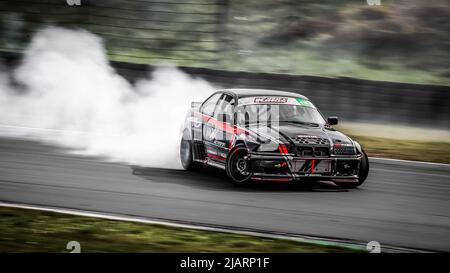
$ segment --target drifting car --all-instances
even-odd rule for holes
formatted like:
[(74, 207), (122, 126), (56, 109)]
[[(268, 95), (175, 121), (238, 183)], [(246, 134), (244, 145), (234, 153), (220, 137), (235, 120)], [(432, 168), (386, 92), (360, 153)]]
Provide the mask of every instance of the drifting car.
[(203, 102), (191, 102), (191, 108), (186, 117), (180, 148), (180, 157), (183, 168), (187, 170), (195, 170), (202, 166), (211, 166), (225, 170), (232, 183), (240, 185), (254, 181), (331, 181), (344, 188), (354, 188), (360, 186), (367, 178), (369, 171), (368, 158), (360, 144), (331, 127), (339, 122), (337, 117), (329, 117), (325, 120), (319, 111), (308, 98), (296, 93), (272, 90), (248, 89), (228, 89), (215, 92)]

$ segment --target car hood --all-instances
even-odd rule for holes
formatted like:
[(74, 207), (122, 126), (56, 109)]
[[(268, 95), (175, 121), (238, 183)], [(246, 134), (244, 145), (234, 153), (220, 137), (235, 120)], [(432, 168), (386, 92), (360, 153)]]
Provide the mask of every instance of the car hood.
[(317, 127), (313, 127), (304, 125), (296, 124), (280, 124), (276, 126), (252, 125), (246, 128), (256, 134), (262, 138), (276, 139), (286, 144), (292, 144), (296, 138), (304, 136), (304, 137), (308, 136), (313, 137), (328, 139), (330, 143), (353, 144), (352, 140), (349, 137), (342, 133), (333, 129), (329, 129), (322, 126)]

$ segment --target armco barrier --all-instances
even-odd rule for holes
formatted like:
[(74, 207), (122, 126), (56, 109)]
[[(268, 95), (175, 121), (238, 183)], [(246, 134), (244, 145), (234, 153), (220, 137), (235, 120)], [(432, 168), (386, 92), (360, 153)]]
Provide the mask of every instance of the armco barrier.
[[(373, 122), (437, 128), (450, 130), (450, 86), (426, 85), (373, 81), (350, 78), (334, 78), (278, 74), (214, 70), (210, 69), (187, 67), (179, 68), (192, 76), (202, 78), (220, 87), (227, 88), (236, 87), (243, 87), (277, 89), (301, 93), (311, 99), (320, 109), (325, 116), (334, 115), (339, 116), (341, 120), (348, 121)], [(150, 72), (154, 70), (154, 66), (119, 62), (112, 62), (112, 66), (123, 76), (133, 83), (140, 78), (148, 77)], [(5, 53), (0, 53), (1, 62), (8, 69), (16, 65), (21, 55), (14, 53)]]

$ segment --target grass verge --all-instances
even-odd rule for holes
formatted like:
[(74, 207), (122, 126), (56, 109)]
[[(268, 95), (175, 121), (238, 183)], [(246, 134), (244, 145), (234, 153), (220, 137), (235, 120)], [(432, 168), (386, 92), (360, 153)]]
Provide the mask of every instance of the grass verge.
[(105, 219), (18, 208), (0, 207), (0, 217), (2, 221), (0, 225), (0, 252), (69, 252), (66, 248), (68, 241), (78, 241), (81, 246), (81, 252), (252, 252), (256, 253), (271, 252), (313, 252), (317, 253), (338, 252), (363, 252), (363, 250), (332, 245), (326, 245), (307, 243), (283, 239), (273, 239), (254, 236), (211, 231), (205, 231), (192, 229)]
[(359, 142), (363, 147), (368, 155), (372, 157), (379, 157), (430, 162), (450, 164), (450, 143), (448, 142), (429, 141), (407, 140), (365, 136), (349, 135), (355, 140)]

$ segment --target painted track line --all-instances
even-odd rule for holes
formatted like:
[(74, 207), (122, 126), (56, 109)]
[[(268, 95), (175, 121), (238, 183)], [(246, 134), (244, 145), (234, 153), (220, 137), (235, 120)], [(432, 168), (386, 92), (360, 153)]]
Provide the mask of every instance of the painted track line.
[(380, 163), (394, 163), (392, 164), (399, 163), (405, 163), (403, 164), (408, 165), (415, 166), (420, 165), (437, 166), (446, 167), (450, 168), (450, 164), (440, 163), (431, 162), (419, 161), (407, 160), (399, 159), (387, 158), (373, 157), (369, 157), (369, 160)]

